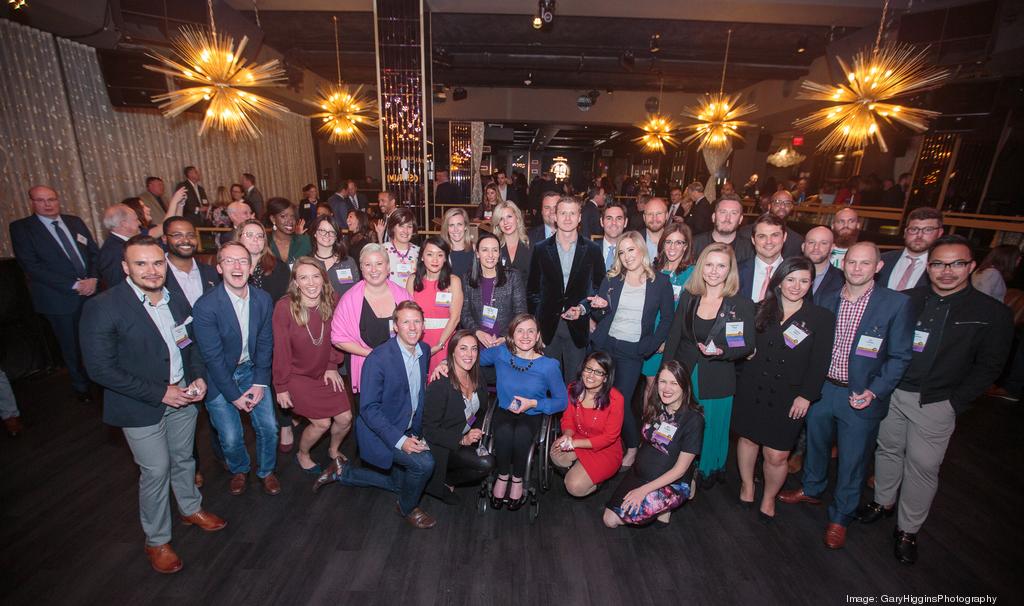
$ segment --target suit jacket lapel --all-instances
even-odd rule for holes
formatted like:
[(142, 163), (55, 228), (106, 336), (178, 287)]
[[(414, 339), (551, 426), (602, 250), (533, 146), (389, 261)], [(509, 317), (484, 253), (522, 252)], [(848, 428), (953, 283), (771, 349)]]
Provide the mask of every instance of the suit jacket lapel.
[(558, 247), (559, 245), (556, 237), (552, 242), (552, 246), (548, 248), (547, 252), (551, 263), (553, 263), (561, 279), (558, 284), (561, 293), (564, 294), (564, 289), (563, 285), (564, 281), (564, 277), (562, 273)]

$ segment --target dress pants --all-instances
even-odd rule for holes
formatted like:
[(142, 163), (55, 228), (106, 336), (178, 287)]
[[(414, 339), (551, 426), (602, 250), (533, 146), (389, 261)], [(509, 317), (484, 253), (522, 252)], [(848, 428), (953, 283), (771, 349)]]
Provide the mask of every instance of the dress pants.
[(559, 319), (556, 331), (550, 343), (545, 343), (545, 349), (544, 354), (559, 361), (561, 367), (564, 380), (567, 384), (576, 378), (586, 355), (585, 348), (577, 347), (572, 339), (566, 320)]
[(887, 507), (895, 504), (898, 496), (898, 528), (905, 532), (916, 534), (927, 518), (938, 484), (939, 471), (950, 439), (956, 424), (956, 415), (949, 400), (920, 405), (920, 394), (896, 389), (893, 394), (888, 414), (880, 424), (875, 457), (875, 501)]
[(638, 343), (622, 341), (609, 336), (607, 352), (615, 362), (615, 376), (613, 386), (622, 394), (624, 401), (624, 413), (621, 434), (625, 448), (638, 448), (640, 441), (640, 429), (632, 407), (633, 395), (642, 372), (644, 360), (638, 353)]
[(497, 473), (503, 475), (511, 473), (513, 477), (524, 478), (526, 471), (526, 464), (529, 453), (533, 447), (543, 423), (544, 415), (540, 414), (533, 415), (513, 413), (499, 406), (495, 408), (492, 424), (493, 439)]
[(17, 406), (15, 397), (8, 378), (4, 371), (0, 368), (0, 419), (6, 419), (21, 416)]
[(386, 473), (366, 467), (345, 466), (339, 481), (344, 485), (360, 487), (376, 487), (398, 494), (399, 498), (398, 504), (403, 516), (407, 516), (417, 507), (434, 470), (434, 458), (429, 450), (418, 453), (407, 453), (398, 448), (392, 448), (393, 462), (392, 466)]
[(859, 504), (861, 491), (865, 481), (866, 467), (877, 436), (880, 418), (863, 418), (849, 404), (849, 389), (826, 382), (822, 389), (822, 397), (810, 407), (806, 418), (807, 438), (807, 451), (804, 461), (803, 488), (806, 495), (820, 497), (827, 486), (827, 476), (833, 439), (838, 444), (837, 481), (833, 499), (828, 509), (829, 521), (845, 526), (849, 525)]
[(81, 363), (79, 341), (79, 323), (81, 315), (81, 303), (75, 312), (70, 314), (44, 314), (49, 322), (58, 342), (64, 362), (68, 370), (74, 391), (81, 393), (87, 392), (89, 387), (89, 381), (86, 373)]
[[(224, 458), (231, 474), (248, 473), (251, 468), (251, 462), (244, 440), (244, 433), (238, 409), (221, 394), (207, 401), (207, 409), (212, 423), (220, 440)], [(278, 427), (275, 419), (270, 388), (265, 387), (262, 399), (249, 414), (256, 437), (257, 467), (257, 476), (262, 479), (274, 472), (276, 465)], [(236, 368), (233, 378), (239, 390), (243, 392), (252, 387), (252, 363), (246, 363)]]
[(144, 427), (124, 427), (123, 431), (136, 463), (140, 468), (139, 491), (140, 516), (148, 547), (170, 543), (172, 526), (169, 493), (171, 487), (180, 512), (184, 517), (197, 513), (201, 508), (202, 497), (195, 483), (195, 462), (192, 455), (196, 420), (198, 412), (194, 404), (180, 408), (165, 407), (164, 415), (158, 424)]

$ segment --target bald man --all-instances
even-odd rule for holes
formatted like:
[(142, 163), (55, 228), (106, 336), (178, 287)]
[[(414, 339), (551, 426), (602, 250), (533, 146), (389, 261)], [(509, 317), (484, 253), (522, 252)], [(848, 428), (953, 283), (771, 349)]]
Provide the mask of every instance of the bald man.
[(80, 363), (78, 329), (83, 302), (96, 292), (98, 279), (97, 260), (99, 249), (89, 229), (79, 217), (61, 213), (61, 203), (58, 193), (50, 187), (36, 185), (28, 193), (34, 215), (11, 223), (9, 230), (15, 256), (29, 280), (30, 293), (35, 311), (46, 317), (56, 336), (75, 391), (80, 402), (87, 403), (91, 400), (88, 393), (89, 381)]
[(838, 297), (844, 283), (843, 272), (831, 264), (830, 259), (834, 244), (834, 238), (831, 228), (824, 226), (817, 226), (808, 231), (804, 239), (801, 249), (804, 256), (811, 260), (815, 267), (815, 278), (812, 288), (813, 303), (834, 311), (835, 305), (838, 301)]
[(839, 269), (843, 269), (843, 259), (849, 248), (858, 241), (862, 224), (858, 214), (852, 207), (846, 207), (837, 212), (833, 217), (832, 228), (834, 239), (834, 245), (830, 255), (830, 262)]
[(669, 220), (668, 213), (668, 205), (664, 199), (659, 197), (653, 197), (648, 200), (644, 208), (643, 215), (644, 228), (640, 230), (641, 235), (644, 237), (650, 259), (654, 259), (657, 257), (658, 247), (661, 237)]
[(227, 205), (226, 212), (228, 217), (232, 224), (232, 231), (222, 233), (219, 237), (219, 245), (222, 246), (226, 243), (235, 239), (234, 230), (243, 223), (254, 216), (251, 207), (244, 201), (234, 201)]

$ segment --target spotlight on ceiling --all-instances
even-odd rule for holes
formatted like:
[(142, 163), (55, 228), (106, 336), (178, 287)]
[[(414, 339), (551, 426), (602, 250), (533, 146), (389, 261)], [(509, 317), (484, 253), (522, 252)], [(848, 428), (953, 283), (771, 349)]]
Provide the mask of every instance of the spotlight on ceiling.
[(532, 22), (532, 28), (540, 30), (543, 26), (543, 22), (541, 17), (537, 16), (534, 16)]
[(797, 44), (796, 51), (797, 54), (804, 54), (807, 50), (808, 42), (808, 38), (805, 36), (799, 39)]
[(650, 44), (649, 49), (651, 53), (658, 53), (660, 50), (660, 33), (654, 33), (650, 39)]
[(532, 24), (535, 29), (540, 29), (551, 26), (554, 20), (555, 0), (538, 0), (538, 13), (533, 19)]

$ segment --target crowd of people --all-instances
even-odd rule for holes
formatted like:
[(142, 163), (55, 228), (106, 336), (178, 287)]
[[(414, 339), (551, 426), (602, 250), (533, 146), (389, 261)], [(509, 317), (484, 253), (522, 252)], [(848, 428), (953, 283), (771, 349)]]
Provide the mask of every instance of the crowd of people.
[[(395, 492), (397, 513), (416, 529), (432, 528), (437, 522), (421, 505), (424, 493), (444, 503), (459, 503), (456, 487), (486, 480), (492, 509), (519, 510), (527, 501), (528, 468), (546, 418), (560, 429), (545, 447), (570, 496), (586, 500), (609, 482), (603, 514), (605, 526), (669, 524), (673, 510), (722, 482), (732, 433), (737, 434), (738, 503), (771, 525), (778, 504), (822, 503), (833, 449), (838, 469), (823, 538), (827, 548), (842, 548), (851, 522), (871, 523), (897, 513), (894, 556), (908, 565), (917, 559), (917, 537), (937, 489), (939, 468), (959, 415), (1000, 376), (1012, 345), (1011, 313), (998, 297), (1020, 256), (998, 248), (979, 267), (967, 239), (944, 233), (941, 213), (920, 207), (907, 215), (903, 248), (885, 253), (862, 236), (856, 207), (846, 207), (802, 236), (788, 225), (794, 195), (783, 188), (773, 193), (765, 212), (746, 226), (741, 199), (731, 191), (711, 204), (699, 183), (672, 188), (667, 199), (646, 194), (623, 206), (598, 185), (585, 202), (551, 187), (540, 191), (537, 225), (529, 226), (514, 186), (498, 175), (473, 218), (461, 207), (443, 213), (440, 234), (418, 239), (415, 213), (381, 191), (373, 220), (355, 182), (345, 182), (322, 204), (312, 185), (298, 205), (278, 196), (264, 200), (247, 174), (223, 213), (234, 228), (222, 238), (212, 266), (199, 262), (197, 228), (214, 220), (196, 169), (189, 166), (184, 183), (165, 206), (162, 183), (148, 182), (142, 218), (126, 204), (113, 205), (103, 216), (109, 234), (101, 248), (81, 218), (62, 213), (58, 191), (39, 185), (28, 191), (34, 214), (10, 225), (15, 255), (28, 276), (33, 303), (54, 329), (78, 397), (88, 402), (90, 381), (103, 387), (103, 422), (122, 429), (140, 472), (140, 514), (149, 561), (158, 572), (175, 573), (183, 565), (171, 546), (170, 492), (185, 523), (216, 532), (227, 522), (203, 508), (195, 439), (199, 405), (207, 408), (213, 455), (228, 472), (229, 493), (240, 495), (255, 477), (267, 496), (281, 493), (278, 455), (292, 453), (318, 493), (332, 482)], [(244, 416), (255, 430), (255, 466), (245, 445)], [(341, 452), (354, 426), (358, 462)], [(803, 468), (800, 487), (783, 491), (788, 473)], [(326, 436), (328, 460), (317, 461), (312, 450)], [(870, 477), (874, 493), (862, 506), (861, 494)], [(492, 227), (470, 238), (473, 220)], [(755, 467), (763, 457), (760, 500)]]

